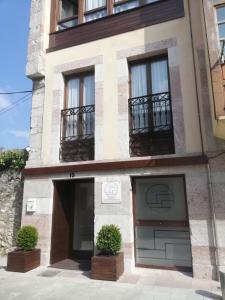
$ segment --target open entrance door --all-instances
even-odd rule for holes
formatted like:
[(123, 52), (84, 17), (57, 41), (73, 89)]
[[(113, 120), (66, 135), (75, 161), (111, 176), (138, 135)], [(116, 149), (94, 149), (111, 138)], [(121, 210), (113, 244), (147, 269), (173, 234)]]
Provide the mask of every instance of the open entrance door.
[(59, 181), (54, 181), (54, 201), (53, 208), (52, 229), (51, 252), (51, 264), (54, 264), (58, 262), (69, 258), (76, 259), (89, 259), (93, 255), (94, 243), (94, 180), (81, 180)]

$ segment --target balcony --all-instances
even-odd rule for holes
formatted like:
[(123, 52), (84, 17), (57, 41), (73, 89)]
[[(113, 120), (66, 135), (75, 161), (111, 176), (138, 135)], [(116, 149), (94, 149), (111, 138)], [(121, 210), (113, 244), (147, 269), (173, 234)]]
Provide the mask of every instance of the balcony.
[(77, 107), (65, 109), (61, 111), (61, 135), (60, 160), (65, 162), (94, 160), (94, 137), (95, 109), (95, 105), (89, 105), (85, 106)]
[[(48, 52), (54, 51), (65, 48), (82, 44), (135, 30), (184, 17), (184, 6), (182, 0), (168, 0), (148, 1), (146, 0), (140, 3), (148, 3), (140, 6), (127, 9), (125, 7), (129, 2), (136, 3), (136, 1), (107, 1), (107, 3), (111, 3), (109, 8), (107, 5), (103, 11), (96, 20), (89, 16), (96, 11), (85, 12), (84, 13), (78, 9), (74, 16), (61, 20), (57, 19), (59, 9), (57, 5), (58, 0), (52, 0), (51, 15), (51, 28)], [(104, 11), (107, 10), (106, 16)]]
[(161, 93), (139, 97), (129, 99), (129, 123), (130, 128), (129, 132), (130, 140), (130, 155), (133, 157), (171, 154), (175, 153), (174, 144), (171, 101), (170, 92)]

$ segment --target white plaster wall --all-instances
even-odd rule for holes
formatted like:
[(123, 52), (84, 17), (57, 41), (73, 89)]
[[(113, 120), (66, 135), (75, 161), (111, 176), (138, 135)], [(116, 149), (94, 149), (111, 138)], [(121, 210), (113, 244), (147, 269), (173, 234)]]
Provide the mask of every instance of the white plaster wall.
[[(96, 146), (96, 158), (101, 160), (108, 159), (115, 159), (129, 157), (128, 124), (128, 117), (126, 112), (123, 113), (119, 112), (121, 101), (121, 97), (129, 97), (128, 88), (128, 60), (145, 56), (151, 56), (159, 53), (159, 49), (153, 49), (148, 50), (148, 45), (153, 45), (161, 42), (162, 45), (161, 52), (167, 52), (167, 46), (162, 44), (170, 38), (177, 41), (176, 49), (171, 49), (169, 53), (169, 63), (171, 67), (179, 67), (180, 92), (180, 106), (183, 110), (184, 132), (184, 150), (177, 152), (185, 154), (197, 153), (201, 152), (200, 134), (194, 77), (193, 58), (191, 54), (191, 42), (189, 28), (188, 18), (187, 17), (159, 24), (119, 35), (49, 53), (45, 55), (46, 77), (46, 90), (43, 125), (44, 129), (42, 140), (42, 160), (45, 165), (56, 160), (51, 158), (53, 151), (48, 142), (54, 143), (52, 148), (57, 149), (59, 146), (59, 136), (52, 137), (52, 127), (54, 123), (52, 110), (55, 104), (55, 96), (53, 92), (55, 84), (55, 70), (62, 64), (72, 64), (75, 62), (88, 60), (92, 57), (101, 56), (102, 58), (101, 71), (95, 70), (99, 74), (97, 80), (101, 77), (102, 87), (102, 104), (102, 113), (101, 120), (98, 120), (96, 132), (100, 136), (101, 144)], [(128, 51), (130, 54), (126, 57), (121, 58), (122, 53)], [(61, 110), (63, 101), (60, 100), (60, 108)], [(123, 80), (123, 86), (121, 86), (121, 80)], [(187, 15), (187, 7), (185, 6), (186, 13)], [(82, 64), (79, 69), (82, 70)]]
[[(25, 180), (24, 189), (23, 205), (22, 218), (22, 225), (34, 225), (37, 229), (39, 233), (39, 238), (37, 247), (41, 249), (41, 265), (49, 265), (50, 259), (51, 235), (52, 218), (53, 200), (53, 185), (51, 179), (46, 177), (44, 178), (34, 178)], [(35, 198), (37, 207), (35, 213), (27, 213), (26, 208), (27, 200)]]

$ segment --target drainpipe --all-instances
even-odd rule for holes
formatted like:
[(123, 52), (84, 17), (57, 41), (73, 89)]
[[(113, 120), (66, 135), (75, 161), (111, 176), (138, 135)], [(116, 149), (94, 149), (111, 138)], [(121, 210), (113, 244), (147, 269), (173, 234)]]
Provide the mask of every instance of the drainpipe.
[(220, 259), (218, 251), (218, 234), (216, 226), (216, 222), (215, 205), (214, 196), (212, 179), (212, 175), (210, 164), (210, 159), (214, 159), (212, 158), (214, 157), (210, 158), (209, 159), (207, 166), (209, 187), (210, 197), (210, 205), (212, 216), (212, 221), (213, 219), (212, 225), (214, 242), (215, 250), (216, 268), (217, 275), (217, 279), (220, 280), (219, 272), (220, 260)]
[[(215, 252), (216, 268), (217, 277), (219, 280), (219, 271), (220, 261), (218, 253), (218, 235), (216, 227), (215, 205), (213, 189), (212, 184), (212, 179), (210, 163), (210, 157), (209, 160), (207, 164), (207, 174), (208, 178), (209, 196), (210, 207), (212, 216), (212, 220), (213, 240), (213, 244), (215, 248)], [(201, 140), (202, 154), (208, 155), (206, 154), (203, 138), (202, 122), (200, 110), (200, 104), (198, 91), (197, 80), (197, 76), (196, 63), (194, 47), (193, 32), (192, 22), (191, 19), (190, 0), (188, 0), (189, 21), (191, 38), (192, 50), (193, 61), (194, 65), (194, 69), (195, 85), (197, 101), (198, 113)], [(205, 18), (204, 9), (204, 5), (203, 0), (202, 1), (203, 14)]]

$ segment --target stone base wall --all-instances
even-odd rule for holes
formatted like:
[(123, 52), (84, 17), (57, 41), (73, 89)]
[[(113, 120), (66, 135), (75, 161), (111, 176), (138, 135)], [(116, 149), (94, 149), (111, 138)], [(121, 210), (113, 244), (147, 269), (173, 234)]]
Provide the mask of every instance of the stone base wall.
[(13, 170), (7, 170), (9, 171), (0, 172), (0, 255), (4, 255), (6, 253), (11, 250), (11, 248), (15, 246), (15, 242), (18, 229), (20, 228), (21, 222), (22, 205), (23, 197), (23, 178), (21, 173)]
[[(94, 224), (95, 240), (100, 227), (105, 224), (115, 224), (120, 227), (123, 238), (123, 247), (125, 263), (125, 271), (130, 273), (135, 267), (134, 238), (132, 191), (131, 178), (139, 176), (158, 176), (183, 175), (185, 179), (187, 206), (189, 220), (192, 258), (193, 272), (194, 278), (212, 279), (216, 279), (217, 267), (223, 268), (224, 264), (224, 233), (225, 215), (220, 213), (224, 211), (224, 163), (221, 157), (216, 160), (211, 160), (211, 166), (213, 193), (213, 200), (210, 191), (210, 183), (207, 165), (165, 167), (130, 170), (123, 170), (112, 172), (100, 172), (76, 173), (76, 179), (94, 178), (95, 182), (95, 217)], [(40, 237), (38, 246), (42, 249), (41, 262), (44, 265), (49, 265), (50, 260), (51, 238), (51, 228), (53, 204), (53, 180), (69, 180), (69, 174), (64, 174), (56, 174), (37, 177), (27, 177), (25, 182), (24, 195), (24, 207), (22, 220), (22, 224), (34, 224), (39, 230)], [(102, 184), (109, 181), (121, 182), (121, 191), (122, 195), (120, 203), (106, 203), (102, 201)], [(32, 215), (26, 214), (26, 203), (29, 198), (36, 198), (37, 202), (36, 212)], [(215, 242), (214, 221), (213, 207), (214, 207), (217, 231), (217, 243)], [(217, 258), (217, 252), (219, 252), (219, 261)], [(215, 248), (218, 243), (219, 249)]]

